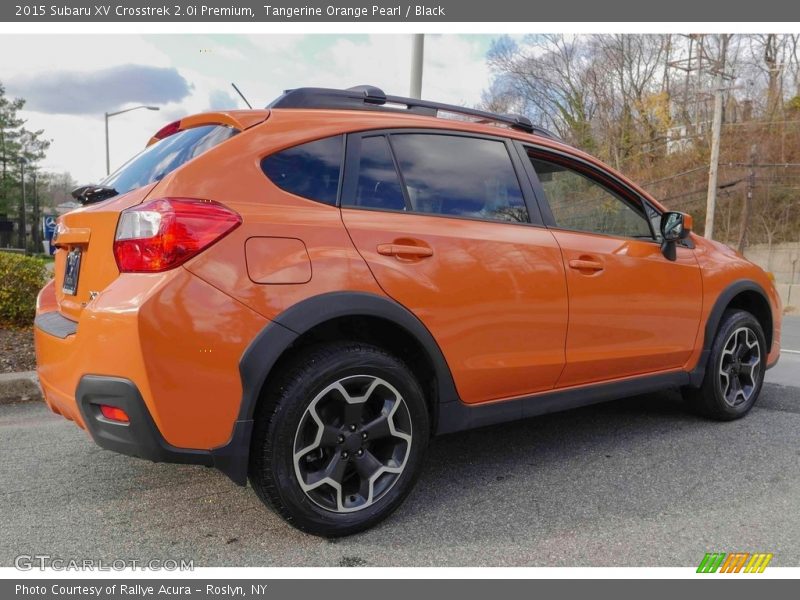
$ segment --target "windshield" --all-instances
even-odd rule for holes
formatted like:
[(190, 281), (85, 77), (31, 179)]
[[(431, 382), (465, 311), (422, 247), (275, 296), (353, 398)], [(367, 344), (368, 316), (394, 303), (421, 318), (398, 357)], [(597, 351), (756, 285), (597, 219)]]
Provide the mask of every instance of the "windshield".
[(218, 125), (207, 125), (184, 130), (170, 136), (148, 147), (126, 163), (122, 167), (102, 181), (100, 185), (112, 188), (118, 193), (122, 194), (157, 181), (193, 158), (238, 133), (236, 129)]

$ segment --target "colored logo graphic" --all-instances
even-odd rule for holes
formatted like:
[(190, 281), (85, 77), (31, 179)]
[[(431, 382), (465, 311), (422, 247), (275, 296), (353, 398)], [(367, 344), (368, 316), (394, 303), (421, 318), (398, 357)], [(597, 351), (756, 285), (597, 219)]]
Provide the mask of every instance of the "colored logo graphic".
[(706, 553), (697, 569), (696, 573), (763, 573), (773, 557), (773, 553)]

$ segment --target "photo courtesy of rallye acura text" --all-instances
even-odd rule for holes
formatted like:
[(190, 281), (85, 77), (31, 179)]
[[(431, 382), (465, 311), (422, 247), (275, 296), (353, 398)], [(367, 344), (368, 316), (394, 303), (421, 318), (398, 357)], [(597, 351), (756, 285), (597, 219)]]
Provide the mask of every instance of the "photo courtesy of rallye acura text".
[(503, 115), (383, 94), (379, 88), (363, 86), (346, 90), (303, 88), (288, 91), (265, 109), (196, 114), (167, 125), (153, 136), (145, 150), (99, 184), (74, 191), (84, 206), (59, 218), (54, 279), (39, 294), (35, 331), (39, 377), (49, 408), (80, 425), (103, 448), (150, 460), (214, 466), (242, 486), (249, 480), (258, 496), (298, 529), (324, 536), (346, 535), (371, 527), (398, 507), (416, 482), (430, 437), (675, 386), (680, 387), (689, 407), (711, 419), (730, 420), (746, 415), (758, 399), (766, 370), (779, 359), (781, 305), (770, 275), (726, 246), (693, 234), (691, 216), (669, 211), (627, 178), (518, 115)]

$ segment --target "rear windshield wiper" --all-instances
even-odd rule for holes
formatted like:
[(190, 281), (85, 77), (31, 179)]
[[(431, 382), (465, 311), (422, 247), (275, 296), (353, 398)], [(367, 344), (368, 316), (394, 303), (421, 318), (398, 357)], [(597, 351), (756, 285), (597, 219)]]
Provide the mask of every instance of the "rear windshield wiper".
[(111, 187), (93, 184), (81, 186), (75, 189), (71, 192), (71, 196), (83, 205), (97, 203), (112, 197), (118, 195), (117, 190)]

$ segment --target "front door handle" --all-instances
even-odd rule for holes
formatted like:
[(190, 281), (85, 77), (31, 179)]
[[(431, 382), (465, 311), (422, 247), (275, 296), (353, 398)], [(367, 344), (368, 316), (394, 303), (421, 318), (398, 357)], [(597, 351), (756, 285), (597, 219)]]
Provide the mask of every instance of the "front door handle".
[(581, 271), (588, 271), (596, 272), (604, 270), (603, 264), (598, 261), (585, 259), (573, 259), (568, 262), (570, 268), (575, 269)]
[(378, 254), (385, 256), (408, 257), (425, 258), (433, 255), (433, 249), (427, 246), (419, 246), (407, 244), (393, 244), (379, 244), (377, 247)]

